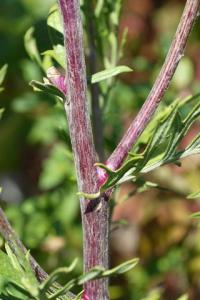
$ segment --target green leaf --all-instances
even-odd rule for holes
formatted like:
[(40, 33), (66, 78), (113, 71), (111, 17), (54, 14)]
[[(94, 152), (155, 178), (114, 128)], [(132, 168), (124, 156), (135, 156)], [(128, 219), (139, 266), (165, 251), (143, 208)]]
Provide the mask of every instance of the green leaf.
[(198, 191), (193, 193), (192, 193), (187, 196), (188, 199), (195, 199), (200, 198), (200, 191)]
[(35, 299), (38, 294), (38, 284), (34, 274), (29, 263), (29, 253), (25, 256), (13, 238), (12, 242), (15, 246), (15, 254), (7, 244), (5, 246), (7, 253), (7, 255), (0, 250), (0, 263), (1, 267), (0, 272), (0, 290), (3, 294), (12, 296), (13, 297), (18, 297), (18, 299)]
[(181, 296), (176, 300), (188, 300), (189, 298), (188, 294), (185, 294)]
[(7, 72), (8, 65), (6, 63), (0, 70), (0, 86), (1, 86), (4, 80), (5, 76)]
[[(137, 153), (138, 149), (140, 149), (140, 140), (138, 141), (135, 153), (130, 153), (128, 158), (121, 168), (116, 170), (112, 170), (106, 165), (99, 163), (95, 164), (102, 168), (108, 175), (107, 181), (102, 185), (99, 192), (100, 194), (109, 188), (114, 187), (128, 180), (134, 180), (142, 174), (152, 171), (158, 167), (168, 163), (174, 163), (178, 165), (180, 164), (179, 160), (182, 158), (192, 154), (196, 154), (200, 153), (200, 134), (183, 150), (178, 150), (180, 143), (192, 125), (200, 116), (200, 107), (199, 94), (192, 97), (188, 97), (181, 102), (178, 98), (174, 103), (158, 113), (146, 129), (148, 133), (144, 138), (145, 133), (141, 136), (142, 146), (144, 149), (144, 140), (147, 144), (143, 153)], [(185, 118), (183, 116), (183, 111), (190, 111)], [(94, 199), (94, 194), (90, 196)]]
[(58, 6), (57, 4), (56, 4), (52, 6), (49, 12), (48, 18), (47, 21), (47, 25), (60, 33), (63, 34), (63, 28), (61, 19)]
[(139, 260), (138, 258), (133, 258), (135, 259), (132, 259), (123, 263), (112, 269), (106, 271), (101, 275), (104, 277), (110, 277), (110, 276), (122, 274), (127, 272), (134, 268), (137, 264), (138, 264)]
[(4, 108), (0, 108), (0, 119), (1, 119), (5, 109)]
[(59, 65), (65, 69), (66, 67), (65, 60), (66, 62), (65, 55), (64, 41), (63, 34), (63, 27), (58, 6), (59, 5), (54, 5), (50, 10), (49, 15), (47, 21), (48, 29), (53, 49), (45, 51), (43, 54), (48, 55), (54, 59)]
[(65, 50), (64, 46), (63, 46), (59, 44), (58, 45), (54, 45), (53, 48), (54, 49), (48, 50), (42, 53), (42, 55), (50, 56), (52, 58), (64, 69), (66, 68), (65, 59)]
[(61, 143), (57, 143), (52, 149), (50, 153), (48, 158), (44, 161), (42, 171), (39, 182), (39, 186), (44, 190), (47, 190), (55, 187), (61, 184), (66, 180), (75, 178), (74, 170), (73, 165), (73, 159), (72, 154), (67, 148), (65, 145)]
[(82, 275), (78, 278), (77, 283), (78, 285), (82, 285), (89, 281), (99, 278), (101, 278), (103, 273), (106, 270), (102, 267), (98, 266), (91, 269), (91, 270), (86, 273)]
[[(53, 85), (49, 83), (43, 83), (39, 82), (35, 80), (32, 80), (30, 83), (31, 86), (33, 87), (35, 91), (41, 91), (47, 93), (47, 94), (59, 97), (59, 98), (61, 101), (65, 101), (66, 98), (64, 94), (57, 88)], [(48, 82), (48, 80), (46, 81)]]
[[(40, 285), (40, 291), (41, 295), (45, 295), (45, 294), (56, 282), (56, 281), (60, 276), (65, 275), (73, 271), (77, 264), (77, 259), (75, 259), (71, 264), (69, 267), (65, 267), (56, 269), (53, 273), (51, 273), (47, 279)], [(58, 293), (58, 292), (59, 291), (55, 292)]]
[(25, 48), (31, 59), (35, 61), (38, 65), (42, 67), (42, 62), (39, 51), (38, 50), (36, 40), (33, 36), (34, 32), (34, 28), (32, 27), (30, 28), (29, 28), (25, 34), (24, 39)]
[(108, 270), (100, 266), (96, 266), (86, 273), (78, 277), (71, 280), (64, 286), (59, 290), (49, 297), (49, 299), (54, 300), (61, 296), (65, 295), (65, 293), (74, 287), (78, 285), (82, 285), (91, 280), (107, 277), (114, 276), (124, 273), (130, 270), (136, 266), (138, 262), (138, 258), (135, 258), (123, 263), (116, 267), (112, 269)]
[(195, 219), (199, 219), (200, 217), (200, 212), (196, 212), (192, 214), (191, 213), (190, 217)]
[(119, 66), (112, 68), (101, 71), (97, 73), (92, 76), (92, 81), (91, 79), (92, 84), (100, 82), (100, 81), (108, 79), (114, 76), (116, 76), (122, 73), (128, 72), (132, 72), (133, 70), (127, 66)]
[(12, 264), (11, 260), (8, 255), (7, 255), (2, 251), (0, 249), (0, 264), (1, 268), (0, 269), (0, 282), (2, 282), (2, 280), (10, 280), (18, 283), (19, 285), (21, 282), (21, 271), (14, 268), (13, 264)]

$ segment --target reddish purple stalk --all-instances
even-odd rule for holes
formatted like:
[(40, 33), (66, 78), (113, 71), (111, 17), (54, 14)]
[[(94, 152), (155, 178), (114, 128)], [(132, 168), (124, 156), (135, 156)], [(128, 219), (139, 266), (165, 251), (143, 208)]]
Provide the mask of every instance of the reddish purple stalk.
[[(66, 87), (68, 95), (68, 100), (65, 105), (74, 156), (79, 191), (93, 194), (97, 192), (100, 184), (106, 180), (106, 174), (101, 172), (94, 167), (97, 157), (94, 146), (90, 121), (87, 103), (86, 91), (87, 87), (84, 55), (83, 46), (83, 36), (80, 9), (80, 5), (78, 0), (59, 0), (59, 3), (64, 25), (64, 39), (66, 51), (66, 61), (67, 65), (66, 78)], [(131, 148), (136, 140), (150, 120), (167, 88), (179, 62), (183, 54), (187, 39), (190, 32), (196, 16), (200, 0), (188, 0), (174, 39), (171, 46), (165, 62), (161, 71), (146, 101), (138, 115), (107, 162), (107, 165), (111, 168), (116, 169), (122, 164)], [(84, 260), (84, 267), (85, 271), (96, 265), (100, 265), (107, 268), (108, 264), (108, 216), (109, 210), (105, 195), (98, 199), (91, 201), (80, 198), (83, 228)], [(89, 282), (85, 286), (84, 299), (97, 300), (97, 299), (108, 300), (108, 283), (106, 279)], [(98, 203), (98, 209), (94, 209)]]
[[(60, 9), (63, 20), (64, 28), (64, 40), (66, 51), (66, 62), (67, 68), (66, 75), (66, 79), (68, 98), (65, 104), (65, 108), (69, 125), (69, 129), (74, 157), (77, 176), (78, 190), (86, 193), (96, 193), (98, 190), (98, 176), (96, 167), (94, 165), (97, 160), (97, 157), (94, 145), (88, 107), (86, 93), (87, 86), (83, 42), (83, 36), (81, 19), (80, 4), (78, 0), (59, 0)], [(86, 272), (95, 265), (99, 265), (108, 268), (108, 221), (109, 209), (107, 200), (102, 197), (93, 202), (93, 204), (98, 204), (99, 209), (94, 209), (89, 200), (82, 198), (80, 200), (82, 217), (83, 233), (84, 257), (84, 268)], [(84, 289), (87, 296), (92, 300), (100, 299), (104, 300), (108, 299), (108, 283), (107, 278), (86, 283)]]
[(193, 25), (197, 15), (200, 2), (200, 0), (188, 0), (185, 6), (185, 8), (178, 27), (174, 38), (162, 68), (159, 74), (149, 95), (137, 116), (133, 121), (127, 131), (114, 151), (107, 161), (106, 165), (107, 164), (114, 170), (120, 167), (123, 162), (126, 158), (129, 152), (139, 136), (143, 131), (151, 119), (158, 106), (161, 101), (164, 94), (167, 89), (172, 78), (174, 74), (179, 62), (183, 55), (188, 37)]

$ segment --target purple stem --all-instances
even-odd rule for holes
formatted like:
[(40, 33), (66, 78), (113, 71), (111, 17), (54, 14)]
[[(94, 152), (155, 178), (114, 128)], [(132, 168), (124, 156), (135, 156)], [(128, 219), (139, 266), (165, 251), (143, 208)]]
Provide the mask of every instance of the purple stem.
[[(81, 18), (80, 5), (78, 0), (59, 0), (60, 9), (64, 25), (64, 40), (66, 52), (66, 63), (67, 67), (66, 76), (67, 92), (68, 96), (65, 106), (75, 163), (79, 191), (87, 193), (96, 193), (99, 187), (97, 170), (94, 165), (97, 160), (93, 139), (86, 94), (87, 86), (84, 54), (82, 25)], [(91, 202), (98, 205), (95, 210), (90, 201), (82, 197), (80, 200), (82, 219), (83, 232), (84, 270), (86, 271), (97, 265), (108, 268), (108, 246), (109, 208), (108, 203), (104, 196)], [(91, 300), (99, 299), (104, 300), (108, 300), (108, 283), (107, 279), (101, 279), (86, 283), (84, 287), (85, 293)]]
[(132, 123), (116, 148), (107, 161), (107, 165), (114, 170), (120, 167), (123, 162), (126, 158), (128, 154), (132, 147), (151, 119), (158, 106), (161, 101), (164, 94), (168, 87), (177, 67), (180, 60), (183, 56), (187, 40), (193, 25), (197, 16), (200, 0), (187, 0), (184, 11), (182, 16), (174, 38), (170, 47), (169, 51), (162, 68), (156, 80), (150, 93), (138, 114)]

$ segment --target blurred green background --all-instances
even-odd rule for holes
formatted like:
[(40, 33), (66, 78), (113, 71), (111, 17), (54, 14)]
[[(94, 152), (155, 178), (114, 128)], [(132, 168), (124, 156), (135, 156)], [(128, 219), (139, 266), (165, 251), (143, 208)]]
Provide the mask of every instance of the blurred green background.
[[(0, 0), (0, 66), (8, 63), (8, 71), (4, 85), (5, 89), (0, 95), (0, 106), (5, 108), (0, 128), (0, 184), (3, 189), (1, 196), (1, 205), (5, 210), (8, 218), (27, 247), (46, 271), (50, 272), (57, 267), (69, 264), (75, 257), (79, 257), (79, 264), (75, 272), (82, 273), (82, 234), (78, 199), (76, 195), (77, 190), (73, 162), (64, 111), (61, 105), (52, 97), (39, 93), (34, 93), (29, 85), (30, 80), (35, 79), (41, 80), (43, 75), (38, 66), (28, 58), (24, 46), (24, 33), (33, 25), (35, 29), (35, 36), (41, 53), (51, 47), (46, 24), (47, 13), (55, 0)], [(111, 248), (111, 266), (136, 256), (140, 257), (140, 264), (125, 276), (112, 279), (110, 289), (111, 299), (116, 300), (162, 299), (167, 300), (175, 299), (187, 292), (191, 300), (200, 299), (200, 233), (198, 221), (191, 220), (189, 215), (200, 208), (200, 202), (186, 199), (186, 194), (200, 189), (200, 156), (195, 156), (183, 160), (181, 168), (174, 166), (165, 166), (150, 174), (144, 178), (159, 183), (163, 190), (156, 189), (138, 194), (134, 194), (134, 183), (125, 184), (113, 194), (112, 207)], [(114, 149), (121, 136), (144, 101), (159, 71), (180, 17), (185, 1), (177, 0), (170, 1), (148, 0), (122, 0), (123, 6), (120, 24), (119, 40), (125, 27), (128, 27), (128, 36), (121, 64), (125, 64), (133, 68), (135, 72), (122, 75), (118, 78), (103, 117), (106, 157)], [(185, 55), (165, 96), (165, 103), (169, 103), (177, 98), (200, 92), (200, 23), (198, 19), (189, 40)], [(200, 124), (196, 122), (183, 141), (183, 145), (199, 132)], [(3, 249), (3, 239), (0, 245)]]

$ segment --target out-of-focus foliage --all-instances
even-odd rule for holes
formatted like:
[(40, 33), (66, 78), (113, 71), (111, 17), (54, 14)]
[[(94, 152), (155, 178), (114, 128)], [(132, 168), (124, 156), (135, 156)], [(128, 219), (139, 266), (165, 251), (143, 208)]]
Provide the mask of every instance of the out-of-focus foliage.
[[(10, 221), (27, 247), (48, 272), (59, 266), (69, 265), (76, 256), (80, 258), (73, 277), (81, 273), (82, 237), (79, 207), (71, 147), (62, 103), (49, 94), (40, 92), (34, 93), (29, 85), (30, 80), (42, 81), (46, 71), (52, 64), (64, 66), (63, 56), (55, 57), (54, 52), (61, 53), (63, 43), (60, 26), (57, 31), (51, 29), (55, 23), (55, 15), (51, 12), (47, 28), (46, 21), (49, 10), (56, 1), (0, 0), (0, 67), (7, 63), (9, 67), (1, 97), (0, 107), (5, 108), (0, 127), (0, 184), (3, 188), (1, 195), (1, 202)], [(187, 194), (199, 192), (200, 172), (200, 163), (199, 156), (183, 159), (181, 169), (177, 166), (165, 166), (148, 174), (142, 174), (136, 183), (126, 183), (118, 187), (114, 195), (113, 223), (111, 233), (111, 264), (115, 266), (121, 262), (136, 256), (141, 258), (140, 263), (125, 275), (111, 280), (110, 294), (112, 300), (137, 299), (188, 299), (180, 296), (188, 293), (191, 300), (197, 300), (200, 296), (199, 289), (200, 257), (198, 220), (193, 220), (190, 215), (200, 210), (199, 197), (194, 199), (186, 199)], [(122, 134), (145, 99), (160, 68), (174, 32), (185, 1), (123, 0), (119, 30), (116, 25), (119, 17), (119, 1), (81, 1), (85, 28), (85, 39), (88, 76), (88, 83), (92, 76), (89, 59), (90, 42), (87, 37), (91, 18), (95, 24), (95, 46), (97, 50), (97, 71), (116, 68), (118, 66), (129, 66), (134, 72), (122, 74), (117, 78), (110, 78), (100, 83), (100, 101), (103, 114), (106, 156), (114, 149)], [(189, 94), (199, 93), (200, 68), (199, 55), (200, 48), (199, 33), (199, 20), (197, 20), (184, 57), (177, 71), (170, 88), (166, 93), (164, 106), (168, 106), (177, 98), (184, 98)], [(179, 146), (184, 149), (199, 132), (199, 123), (197, 120)], [(24, 46), (24, 36), (28, 29), (29, 35), (26, 35), (27, 45), (40, 66), (29, 59)], [(149, 136), (143, 136), (143, 145), (147, 144)], [(181, 112), (185, 118), (188, 113), (188, 108)], [(52, 47), (52, 43), (55, 39), (55, 33), (58, 43)], [(139, 196), (137, 190), (143, 191)], [(35, 46), (32, 37), (36, 40)]]
[(39, 284), (32, 270), (29, 260), (30, 253), (28, 251), (26, 255), (20, 250), (16, 242), (15, 249), (15, 254), (6, 243), (5, 245), (7, 256), (4, 252), (0, 251), (0, 261), (1, 265), (0, 282), (0, 287), (1, 299), (18, 299), (24, 300), (28, 299), (37, 300), (46, 300), (50, 299), (53, 300), (60, 299), (62, 300), (73, 299), (77, 300), (82, 298), (82, 291), (75, 297), (69, 291), (76, 286), (81, 286), (87, 282), (99, 278), (104, 278), (118, 275), (129, 271), (137, 265), (139, 259), (132, 259), (119, 265), (112, 269), (105, 270), (103, 267), (97, 266), (85, 273), (75, 278), (71, 278), (65, 285), (61, 286), (58, 283), (60, 276), (71, 274), (76, 266), (78, 260), (74, 260), (69, 267), (64, 267), (56, 269), (45, 281)]

